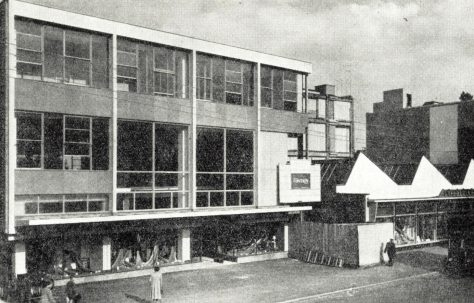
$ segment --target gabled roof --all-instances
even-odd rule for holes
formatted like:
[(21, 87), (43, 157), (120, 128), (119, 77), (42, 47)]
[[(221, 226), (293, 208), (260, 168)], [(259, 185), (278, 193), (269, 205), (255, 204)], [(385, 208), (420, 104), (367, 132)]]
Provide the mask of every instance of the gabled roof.
[(454, 164), (450, 165), (435, 165), (435, 166), (438, 170), (451, 184), (455, 185), (459, 185), (463, 184), (469, 165), (467, 164)]
[(400, 185), (406, 185), (411, 184), (418, 168), (418, 164), (381, 164), (383, 165), (378, 165), (382, 171), (388, 175), (394, 182)]

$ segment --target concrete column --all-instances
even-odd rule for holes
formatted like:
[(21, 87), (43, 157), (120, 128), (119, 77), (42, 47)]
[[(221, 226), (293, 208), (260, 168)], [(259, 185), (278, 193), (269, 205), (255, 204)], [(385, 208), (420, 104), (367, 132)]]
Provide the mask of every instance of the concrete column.
[(13, 272), (15, 276), (22, 274), (26, 274), (27, 273), (26, 266), (26, 246), (24, 242), (16, 242), (14, 246), (14, 251), (12, 256)]
[(263, 172), (260, 168), (263, 161), (263, 155), (259, 151), (259, 146), (262, 141), (261, 134), (261, 64), (257, 62), (256, 79), (256, 106), (257, 110), (256, 112), (257, 118), (256, 128), (254, 138), (254, 184), (254, 203), (257, 208), (260, 203), (261, 205), (260, 200), (263, 196), (262, 191), (260, 184), (262, 183), (259, 181), (264, 179)]
[(111, 238), (109, 237), (104, 237), (102, 240), (102, 270), (110, 270), (111, 268)]
[(184, 262), (187, 261), (191, 260), (191, 230), (189, 229), (183, 229), (179, 232), (178, 243), (178, 259)]
[(15, 235), (15, 179), (16, 157), (16, 133), (15, 104), (15, 91), (16, 65), (16, 32), (14, 26), (14, 15), (15, 17), (14, 1), (7, 1), (6, 24), (6, 29), (7, 57), (5, 77), (6, 77), (6, 90), (5, 94), (7, 99), (5, 103), (6, 118), (4, 127), (7, 131), (5, 136), (6, 154), (6, 161), (5, 159), (6, 170), (5, 183), (6, 181), (5, 207), (6, 205), (5, 214), (5, 233), (8, 235)]
[(196, 152), (197, 130), (197, 96), (197, 83), (196, 78), (197, 74), (196, 69), (196, 50), (193, 50), (191, 57), (191, 71), (190, 75), (191, 91), (190, 99), (191, 103), (191, 124), (189, 138), (189, 149), (190, 153), (188, 158), (189, 162), (190, 175), (189, 194), (190, 208), (194, 210), (196, 207)]
[(114, 214), (117, 210), (117, 151), (118, 147), (117, 138), (117, 118), (118, 104), (117, 106), (118, 98), (117, 75), (117, 35), (113, 33), (112, 38), (112, 91), (113, 95), (112, 96), (113, 100), (112, 104), (112, 135), (111, 139), (112, 145), (112, 186), (111, 209)]
[(283, 227), (283, 251), (287, 252), (289, 249), (289, 224), (287, 223), (285, 223)]

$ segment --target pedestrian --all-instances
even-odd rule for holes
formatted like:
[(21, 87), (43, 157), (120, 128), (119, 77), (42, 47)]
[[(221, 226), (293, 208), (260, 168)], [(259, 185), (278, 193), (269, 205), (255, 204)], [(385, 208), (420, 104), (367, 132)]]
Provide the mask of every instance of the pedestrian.
[(54, 287), (54, 282), (53, 280), (48, 278), (49, 279), (44, 279), (42, 282), (42, 287), (41, 292), (40, 303), (56, 303), (56, 301), (53, 296), (52, 291), (52, 290)]
[(74, 281), (73, 276), (70, 276), (70, 280), (67, 282), (65, 291), (66, 293), (66, 302), (69, 303), (78, 303), (81, 298), (81, 295), (77, 292), (76, 287), (76, 285)]
[(393, 264), (396, 253), (396, 247), (393, 239), (390, 239), (389, 243), (388, 241), (387, 243), (384, 252), (386, 252), (388, 256), (389, 259), (388, 264), (390, 266), (394, 265)]
[(151, 274), (150, 279), (151, 296), (152, 302), (156, 303), (160, 303), (162, 298), (163, 291), (162, 286), (162, 275), (160, 271), (160, 267), (158, 265), (154, 265), (154, 272)]

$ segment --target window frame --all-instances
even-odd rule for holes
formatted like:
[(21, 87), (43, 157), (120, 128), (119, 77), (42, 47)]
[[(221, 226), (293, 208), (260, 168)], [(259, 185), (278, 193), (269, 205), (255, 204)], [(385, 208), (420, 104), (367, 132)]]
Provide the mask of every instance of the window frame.
[[(120, 78), (126, 81), (131, 80), (135, 82), (135, 91), (128, 89), (129, 92), (137, 92), (138, 90), (138, 66), (139, 62), (138, 51), (138, 43), (125, 39), (121, 39), (127, 42), (133, 43), (135, 49), (134, 53), (127, 51), (123, 50), (119, 50), (117, 45), (117, 87), (118, 87), (120, 83), (118, 82)], [(120, 64), (118, 61), (118, 55), (119, 53), (126, 54), (134, 54), (135, 56), (135, 66), (124, 64)], [(120, 67), (131, 68), (135, 70), (136, 77), (133, 77), (121, 75), (119, 73), (119, 65)], [(128, 90), (117, 89), (120, 91), (126, 91)], [(119, 40), (118, 38), (117, 41)]]
[[(176, 93), (176, 50), (168, 47), (162, 46), (153, 46), (153, 95), (158, 96), (175, 97)], [(171, 66), (174, 70), (170, 70), (159, 68), (156, 65), (157, 61), (156, 60), (157, 51), (161, 49), (171, 52), (167, 55), (171, 55)], [(167, 80), (167, 90), (169, 87), (169, 78), (171, 75), (172, 81), (172, 92), (167, 92), (157, 91), (156, 82), (157, 78), (157, 74), (165, 76)], [(170, 62), (169, 56), (167, 59), (168, 67)]]

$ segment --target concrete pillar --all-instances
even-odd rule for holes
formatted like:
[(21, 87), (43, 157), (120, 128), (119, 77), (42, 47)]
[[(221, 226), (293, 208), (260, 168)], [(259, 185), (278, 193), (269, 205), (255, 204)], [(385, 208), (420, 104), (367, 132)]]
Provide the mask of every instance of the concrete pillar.
[(21, 274), (25, 274), (27, 273), (26, 264), (26, 246), (24, 242), (18, 242), (14, 244), (14, 249), (12, 257), (13, 271), (14, 275), (16, 276)]
[(287, 252), (289, 249), (289, 227), (288, 223), (285, 223), (283, 227), (283, 251)]
[(189, 229), (183, 229), (179, 232), (178, 243), (178, 259), (184, 262), (187, 261), (191, 260), (191, 230)]
[(111, 209), (114, 214), (117, 210), (117, 156), (118, 144), (117, 137), (118, 123), (117, 118), (118, 114), (118, 97), (117, 74), (117, 35), (113, 33), (112, 40), (112, 135), (111, 140), (112, 146), (111, 150), (112, 160), (112, 186)]
[(191, 90), (191, 94), (190, 98), (191, 102), (191, 124), (189, 138), (189, 152), (190, 150), (189, 159), (189, 169), (190, 173), (189, 180), (189, 194), (190, 207), (192, 210), (196, 209), (196, 169), (197, 171), (196, 162), (196, 152), (197, 130), (197, 84), (196, 80), (197, 74), (196, 68), (197, 62), (196, 56), (197, 56), (196, 50), (193, 49), (191, 57), (191, 71), (190, 76)]
[(102, 270), (110, 270), (111, 268), (111, 238), (109, 237), (104, 237), (102, 240)]

